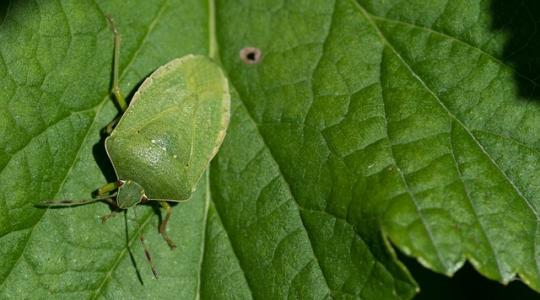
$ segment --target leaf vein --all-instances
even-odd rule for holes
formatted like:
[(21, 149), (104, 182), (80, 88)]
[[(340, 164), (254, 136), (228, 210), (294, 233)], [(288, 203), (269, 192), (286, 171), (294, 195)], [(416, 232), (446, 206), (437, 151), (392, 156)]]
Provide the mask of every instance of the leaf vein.
[[(13, 266), (10, 270), (6, 275), (0, 284), (0, 287), (2, 287), (6, 280), (19, 262), (21, 258), (24, 254), (26, 247), (36, 226), (44, 216), (48, 210), (45, 210), (41, 215), (37, 221), (29, 228), (30, 232), (29, 231), (28, 237), (24, 243), (23, 249), (21, 250), (18, 258)], [(74, 157), (70, 167), (67, 171), (56, 192), (54, 198), (58, 195), (62, 189), (78, 158), (82, 150), (84, 142), (80, 144), (80, 145)], [(89, 125), (83, 141), (88, 137), (90, 130), (91, 132), (92, 125)], [(94, 119), (97, 119), (97, 112)]]
[(223, 227), (223, 231), (227, 237), (227, 240), (229, 240), (231, 247), (231, 249), (238, 264), (240, 268), (240, 272), (242, 272), (242, 275), (245, 280), (252, 299), (253, 299), (253, 289), (248, 278), (245, 273), (244, 268), (246, 267), (243, 267), (240, 259), (237, 253), (237, 251), (231, 238), (230, 237), (226, 227), (222, 220), (218, 210), (217, 207), (213, 201), (212, 202), (212, 206), (213, 204), (215, 214), (217, 219), (222, 226)]
[(486, 157), (512, 187), (517, 194), (523, 199), (536, 216), (536, 219), (540, 221), (540, 217), (538, 212), (529, 200), (508, 176), (496, 162), (468, 127), (451, 111), (448, 108), (440, 98), (427, 84), (412, 68), (412, 66), (408, 63), (385, 37), (379, 28), (373, 20), (374, 17), (369, 14), (358, 4), (357, 6), (363, 15), (369, 20), (373, 27), (377, 32), (382, 42), (389, 47), (396, 56), (403, 64), (411, 74), (422, 86), (437, 102), (448, 114), (453, 119), (463, 128), (472, 139)]
[(243, 101), (238, 101), (241, 103), (245, 110), (249, 120), (250, 120), (257, 130), (258, 137), (260, 137), (277, 167), (278, 171), (284, 182), (290, 194), (292, 199), (296, 205), (298, 210), (299, 217), (305, 233), (306, 233), (314, 258), (315, 258), (323, 277), (328, 293), (332, 293), (328, 283), (328, 280), (325, 275), (318, 257), (315, 253), (314, 247), (303, 219), (301, 212), (300, 213), (301, 206), (298, 202), (292, 191), (292, 189), (288, 182), (286, 181), (280, 166), (260, 130), (255, 120), (251, 114), (247, 107)]
[[(494, 61), (498, 64), (510, 70), (517, 75), (528, 81), (535, 86), (539, 87), (539, 84), (534, 80), (521, 73), (516, 70), (512, 66), (505, 63), (491, 54), (482, 49), (471, 44), (470, 43), (449, 34), (416, 24), (399, 20), (391, 19), (384, 17), (372, 15), (367, 12), (362, 8), (365, 15), (372, 20), (398, 24), (419, 29), (424, 30), (433, 34), (441, 36), (473, 49), (488, 57)], [(378, 26), (373, 22), (374, 26)], [(379, 33), (381, 31), (378, 29)]]
[(463, 179), (463, 175), (460, 168), (460, 165), (457, 160), (455, 154), (455, 144), (451, 134), (449, 136), (450, 153), (454, 163), (455, 169), (458, 175), (459, 180), (463, 187), (466, 197), (468, 203), (478, 223), (479, 228), (480, 228), (482, 233), (486, 239), (488, 245), (491, 252), (492, 253), (496, 263), (497, 269), (501, 278), (504, 278), (502, 271), (501, 264), (497, 255), (496, 254), (493, 244), (484, 227), (479, 217), (476, 206), (473, 201), (469, 189), (467, 185)]
[[(94, 118), (92, 122), (88, 127), (85, 137), (81, 141), (81, 143), (75, 156), (73, 161), (56, 193), (55, 196), (60, 192), (64, 185), (66, 180), (71, 172), (80, 153), (83, 146), (88, 137), (92, 127), (97, 123), (97, 119), (104, 105), (109, 98), (109, 93), (108, 91), (103, 100), (99, 104), (95, 106), (96, 112)], [(158, 13), (153, 20), (147, 32), (142, 41), (140, 46), (131, 57), (126, 67), (122, 73), (120, 77), (122, 79), (126, 71), (131, 65), (137, 56), (150, 33), (157, 22), (157, 20), (162, 14), (166, 6), (167, 0), (162, 5)], [(25, 241), (25, 245), (20, 253), (19, 257), (17, 259), (17, 264), (20, 260), (20, 257), (24, 254), (26, 247), (34, 228), (41, 220), (45, 214), (45, 211), (35, 223), (28, 227), (30, 231), (28, 239)], [(15, 267), (15, 263), (13, 267), (10, 271), (4, 278), (0, 284), (0, 288), (4, 284), (9, 275)], [(27, 143), (26, 147), (30, 143)], [(48, 130), (46, 128), (44, 131)], [(4, 168), (2, 171), (6, 170)], [(93, 108), (88, 110), (95, 109)]]
[[(406, 192), (409, 196), (414, 205), (417, 214), (426, 232), (435, 252), (437, 256), (437, 259), (441, 266), (445, 267), (444, 261), (439, 250), (434, 240), (434, 237), (430, 227), (426, 222), (425, 217), (420, 208), (419, 210), (419, 204), (416, 198), (415, 194), (410, 187), (408, 182), (404, 173), (398, 164), (396, 157), (394, 153), (394, 147), (388, 131), (388, 117), (387, 104), (386, 104), (384, 92), (381, 92), (381, 96), (384, 112), (384, 128), (386, 136), (388, 140), (388, 148), (395, 167), (399, 175), (404, 187)], [(380, 76), (382, 77), (382, 72)], [(382, 83), (382, 78), (380, 80)], [(382, 66), (382, 59), (381, 64)]]
[(123, 258), (125, 257), (133, 243), (142, 233), (146, 227), (150, 222), (151, 218), (154, 213), (152, 211), (147, 214), (143, 222), (138, 228), (136, 232), (132, 235), (127, 244), (121, 250), (109, 269), (105, 272), (105, 276), (103, 278), (101, 282), (90, 298), (91, 299), (96, 299), (100, 296), (103, 291), (105, 287), (113, 272), (118, 266)]

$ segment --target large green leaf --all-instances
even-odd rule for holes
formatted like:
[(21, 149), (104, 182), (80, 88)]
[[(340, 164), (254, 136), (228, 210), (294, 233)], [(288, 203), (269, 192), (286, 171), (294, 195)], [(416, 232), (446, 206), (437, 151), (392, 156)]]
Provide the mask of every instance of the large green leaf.
[[(505, 62), (505, 33), (493, 31), (492, 1), (470, 0), (394, 0), (216, 1), (177, 0), (147, 1), (14, 1), (9, 5), (0, 32), (0, 298), (168, 298), (175, 299), (314, 298), (410, 299), (418, 287), (389, 247), (389, 241), (435, 271), (452, 275), (467, 259), (485, 276), (505, 283), (518, 275), (531, 287), (540, 291), (540, 234), (539, 227), (540, 185), (535, 177), (540, 168), (540, 106), (520, 96), (514, 68)], [(168, 231), (179, 247), (172, 252), (157, 233), (158, 215), (151, 207), (139, 207), (136, 219), (133, 210), (102, 225), (98, 217), (110, 212), (106, 204), (46, 210), (33, 207), (43, 199), (88, 198), (93, 190), (113, 178), (100, 131), (117, 113), (110, 96), (112, 36), (104, 15), (113, 15), (123, 36), (121, 55), (121, 81), (123, 92), (132, 92), (150, 72), (172, 59), (189, 53), (209, 55), (222, 63), (238, 93), (233, 101), (233, 114), (225, 142), (190, 203), (176, 205)], [(137, 238), (143, 231), (161, 279), (154, 281)], [(247, 65), (239, 57), (240, 50), (250, 45), (261, 49), (263, 57), (259, 64)]]

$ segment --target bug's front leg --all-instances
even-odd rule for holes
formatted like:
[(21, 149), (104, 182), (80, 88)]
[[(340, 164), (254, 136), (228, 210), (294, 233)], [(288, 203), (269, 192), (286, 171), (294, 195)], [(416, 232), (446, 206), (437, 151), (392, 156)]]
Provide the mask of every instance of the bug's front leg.
[(114, 181), (116, 182), (111, 182), (106, 184), (97, 190), (97, 196), (102, 197), (115, 190), (122, 185), (122, 182), (120, 181)]
[(121, 117), (122, 116), (118, 116), (106, 126), (104, 130), (107, 135), (110, 135), (112, 132), (114, 128), (119, 121)]
[(94, 197), (90, 199), (68, 200), (56, 200), (46, 201), (37, 205), (39, 207), (62, 207), (83, 205), (93, 203), (100, 201), (106, 202), (114, 207), (118, 207), (115, 201), (114, 202), (111, 198), (116, 196), (116, 193), (110, 193), (117, 189), (121, 184), (121, 182), (115, 182), (109, 183), (102, 187), (98, 191)]
[[(97, 193), (98, 197), (104, 198), (104, 202), (105, 201), (114, 208), (118, 208), (118, 207), (117, 203), (110, 198), (105, 198), (109, 193), (116, 190), (121, 184), (122, 183), (119, 181), (108, 183), (102, 187), (98, 189)], [(112, 217), (114, 217), (118, 212), (113, 210), (108, 214), (101, 217), (102, 224), (103, 223), (104, 223)]]
[(108, 214), (101, 217), (102, 224), (103, 223), (107, 222), (110, 218), (111, 218), (117, 215), (118, 213), (118, 211), (110, 211), (112, 212)]
[(172, 240), (171, 240), (166, 232), (166, 227), (172, 213), (172, 207), (165, 201), (160, 201), (161, 206), (166, 209), (166, 214), (163, 220), (160, 225), (159, 230), (160, 233), (167, 243), (171, 249), (171, 250), (175, 250), (176, 246)]

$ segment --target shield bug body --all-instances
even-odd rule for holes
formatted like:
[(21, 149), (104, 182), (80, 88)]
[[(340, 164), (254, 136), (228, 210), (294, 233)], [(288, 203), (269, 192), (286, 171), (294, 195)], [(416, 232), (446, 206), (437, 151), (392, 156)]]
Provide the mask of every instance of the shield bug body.
[(127, 209), (147, 201), (158, 201), (168, 211), (160, 226), (160, 232), (171, 248), (176, 247), (166, 234), (166, 226), (172, 211), (168, 202), (179, 202), (189, 199), (199, 180), (218, 150), (224, 138), (230, 117), (230, 93), (228, 80), (221, 68), (208, 57), (197, 55), (189, 55), (173, 60), (159, 68), (144, 81), (127, 106), (118, 86), (118, 68), (120, 37), (114, 25), (114, 21), (110, 20), (115, 34), (113, 84), (112, 92), (123, 112), (118, 122), (114, 121), (108, 126), (109, 135), (105, 141), (106, 150), (119, 180), (108, 184), (99, 189), (97, 198), (78, 201), (67, 200), (45, 202), (44, 206), (64, 206), (79, 205), (99, 201), (105, 201), (120, 209)]

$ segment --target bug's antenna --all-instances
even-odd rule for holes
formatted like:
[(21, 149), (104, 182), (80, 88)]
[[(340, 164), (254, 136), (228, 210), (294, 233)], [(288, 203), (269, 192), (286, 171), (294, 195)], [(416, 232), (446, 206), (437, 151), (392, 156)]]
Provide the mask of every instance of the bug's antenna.
[(90, 199), (72, 200), (47, 201), (44, 202), (37, 205), (39, 207), (59, 207), (76, 206), (88, 204), (100, 201), (104, 201), (110, 204), (115, 205), (111, 198), (116, 196), (116, 193), (102, 197), (98, 197)]
[(127, 108), (127, 104), (125, 99), (120, 90), (119, 83), (119, 62), (120, 54), (121, 36), (116, 26), (114, 19), (110, 15), (106, 15), (107, 19), (109, 23), (114, 34), (114, 45), (113, 68), (113, 84), (111, 90), (115, 97), (122, 111), (125, 111)]
[[(139, 239), (141, 242), (144, 249), (145, 255), (150, 266), (153, 274), (156, 279), (158, 279), (158, 274), (156, 269), (152, 261), (152, 259), (148, 248), (144, 240), (144, 236), (142, 232), (140, 233)], [(133, 209), (135, 216), (136, 219), (138, 219), (136, 211), (136, 206), (134, 206)]]

